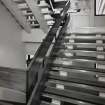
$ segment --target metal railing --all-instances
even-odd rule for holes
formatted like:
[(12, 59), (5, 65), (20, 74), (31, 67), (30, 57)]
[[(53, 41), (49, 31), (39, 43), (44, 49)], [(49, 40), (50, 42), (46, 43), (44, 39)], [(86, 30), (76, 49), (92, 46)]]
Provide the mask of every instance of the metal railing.
[[(44, 82), (43, 83), (41, 81), (43, 80), (44, 81), (44, 78), (46, 75), (44, 63), (45, 57), (49, 49), (51, 44), (52, 44), (54, 38), (56, 38), (56, 35), (59, 28), (63, 20), (64, 21), (65, 21), (65, 17), (67, 17), (66, 15), (68, 8), (69, 10), (70, 2), (67, 2), (67, 3), (64, 8), (61, 12), (59, 18), (55, 19), (55, 23), (54, 24), (48, 33), (48, 34), (43, 41), (36, 53), (33, 60), (32, 61), (28, 68), (27, 77), (27, 105), (38, 105), (39, 100), (37, 99), (39, 99), (38, 96), (40, 95), (40, 88), (38, 88), (42, 86)], [(60, 32), (59, 35), (61, 32), (60, 30)], [(35, 97), (36, 95), (37, 97)]]

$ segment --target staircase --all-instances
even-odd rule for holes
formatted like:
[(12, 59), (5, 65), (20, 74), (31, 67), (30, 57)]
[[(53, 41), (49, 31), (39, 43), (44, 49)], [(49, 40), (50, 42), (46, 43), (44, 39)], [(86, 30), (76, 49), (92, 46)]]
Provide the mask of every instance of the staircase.
[(44, 16), (44, 18), (47, 23), (47, 24), (49, 27), (53, 25), (54, 23), (54, 18), (50, 15), (54, 13), (50, 10), (49, 11), (50, 5), (45, 2), (45, 0), (40, 0), (39, 5), (38, 3), (39, 8), (40, 6), (41, 12)]
[[(18, 6), (18, 7), (22, 12), (24, 16), (25, 16), (27, 20), (30, 24), (32, 28), (39, 28), (40, 26), (37, 20), (32, 12), (32, 11), (25, 0), (13, 0)], [(38, 4), (37, 4), (41, 9), (42, 10), (38, 12), (41, 12), (44, 16), (44, 18), (48, 26), (52, 26), (54, 22), (52, 16), (51, 18), (51, 14), (52, 12), (47, 8), (51, 6), (47, 4), (44, 0), (40, 0)]]
[[(25, 16), (27, 20), (30, 24), (32, 28), (39, 28), (40, 26), (39, 22), (38, 21), (33, 13), (31, 9), (27, 3), (26, 0), (13, 0), (18, 6), (18, 7), (22, 12), (24, 16)], [(52, 27), (53, 23), (54, 25), (55, 18), (50, 15), (54, 14), (52, 10), (51, 9), (51, 5), (49, 4), (44, 0), (37, 0), (37, 5), (40, 9), (40, 11), (39, 11), (44, 17), (44, 19), (46, 23), (48, 26), (48, 27)], [(61, 0), (59, 1), (53, 2), (54, 8), (58, 8), (56, 10), (56, 12), (59, 11), (59, 14), (62, 8), (66, 2), (67, 1), (63, 1)]]
[(53, 51), (51, 55), (48, 59), (48, 76), (47, 80), (45, 84), (45, 88), (43, 91), (41, 98), (41, 105), (51, 105), (51, 103), (55, 105), (105, 105), (105, 64), (104, 59), (105, 61), (105, 54), (104, 49), (105, 43), (104, 45), (105, 38), (104, 34), (98, 33), (91, 33), (87, 34), (79, 33), (73, 33), (67, 34), (65, 33), (58, 38), (54, 46), (54, 47)]
[[(88, 33), (84, 33), (80, 32), (76, 33), (71, 33), (67, 34), (66, 32), (67, 24), (69, 20), (69, 16), (68, 15), (65, 22), (64, 20), (64, 24), (59, 33), (59, 35), (55, 37), (55, 42), (53, 46), (49, 55), (45, 56), (43, 60), (42, 58), (46, 51), (42, 49), (44, 51), (38, 50), (42, 52), (40, 52), (39, 57), (37, 55), (37, 62), (36, 66), (38, 69), (38, 65), (41, 65), (41, 61), (42, 62), (42, 66), (40, 66), (40, 69), (44, 73), (40, 73), (40, 78), (38, 82), (27, 105), (105, 105), (105, 61), (104, 63), (105, 57), (105, 47), (104, 49), (105, 43), (104, 45), (105, 39), (105, 33), (97, 32), (92, 33), (92, 32)], [(54, 25), (51, 30), (52, 34), (50, 32), (48, 37), (44, 40), (45, 42), (41, 45), (46, 45), (47, 46), (43, 49), (47, 49), (48, 47), (51, 43), (53, 35), (57, 32), (56, 29), (58, 29), (54, 23), (55, 27)]]
[(39, 28), (40, 26), (38, 22), (32, 12), (25, 0), (13, 0), (17, 5), (20, 10), (26, 18), (29, 23), (32, 29), (33, 28)]

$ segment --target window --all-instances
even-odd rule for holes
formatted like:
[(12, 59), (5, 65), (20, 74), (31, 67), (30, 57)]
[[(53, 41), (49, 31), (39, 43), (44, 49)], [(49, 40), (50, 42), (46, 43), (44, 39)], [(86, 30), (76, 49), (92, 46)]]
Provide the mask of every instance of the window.
[(103, 16), (101, 15), (105, 15), (105, 0), (95, 0), (95, 15), (97, 16), (98, 15)]

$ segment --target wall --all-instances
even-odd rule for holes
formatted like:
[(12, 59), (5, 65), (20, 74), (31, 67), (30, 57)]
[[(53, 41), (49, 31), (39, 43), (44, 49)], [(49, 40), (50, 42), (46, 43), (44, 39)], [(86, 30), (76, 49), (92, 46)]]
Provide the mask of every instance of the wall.
[(77, 13), (70, 13), (71, 19), (70, 18), (71, 21), (69, 23), (67, 32), (69, 32), (67, 33), (78, 31), (76, 30), (82, 27), (98, 27), (96, 28), (101, 27), (105, 27), (105, 16), (95, 16), (94, 9), (95, 4), (94, 6), (94, 0), (71, 0), (71, 2), (78, 1), (79, 1), (79, 7), (77, 7), (81, 9), (81, 11)]
[(21, 40), (22, 36), (22, 30), (13, 17), (4, 6), (0, 3), (0, 66), (4, 67), (8, 67), (15, 68), (24, 69), (26, 68), (25, 61), (25, 47)]
[(29, 34), (24, 31), (22, 33), (22, 37), (23, 35), (22, 40), (25, 44), (26, 52), (27, 54), (34, 55), (37, 50), (39, 47), (41, 43), (47, 34), (46, 34), (40, 29), (32, 29), (30, 34)]
[(71, 2), (70, 9), (73, 10), (80, 9), (80, 12), (78, 12), (70, 13), (70, 22), (69, 23), (67, 32), (69, 32), (67, 33), (71, 32), (78, 30), (76, 29), (82, 27), (87, 27), (91, 26), (90, 14), (91, 8), (90, 4), (90, 0), (71, 0)]
[(41, 29), (37, 28), (36, 29), (32, 29), (31, 32), (32, 33), (27, 33), (24, 31), (22, 31), (22, 41), (25, 42), (42, 42), (42, 41), (45, 37), (46, 35)]

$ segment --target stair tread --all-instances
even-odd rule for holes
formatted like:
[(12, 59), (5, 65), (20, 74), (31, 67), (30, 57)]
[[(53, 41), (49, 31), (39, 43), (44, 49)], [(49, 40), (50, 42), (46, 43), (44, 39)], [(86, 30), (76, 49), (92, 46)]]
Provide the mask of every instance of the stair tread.
[(78, 83), (87, 85), (98, 86), (96, 87), (101, 87), (105, 88), (105, 82), (97, 80), (96, 81), (94, 80), (90, 80), (86, 78), (81, 77), (83, 78), (77, 77), (73, 76), (75, 77), (71, 76), (73, 77), (68, 76), (66, 77), (61, 76), (58, 74), (52, 73), (54, 74), (50, 74), (49, 77), (49, 78), (54, 79), (56, 79), (64, 81)]
[[(104, 93), (105, 92), (105, 88), (104, 88), (93, 86), (82, 84), (70, 82), (58, 80), (52, 79), (48, 79), (47, 83), (46, 81), (46, 86), (49, 86), (47, 85), (52, 86), (56, 86), (57, 84), (60, 85), (58, 84), (62, 85), (66, 86), (64, 87), (70, 89), (74, 90), (79, 89), (78, 91), (82, 90), (80, 91), (83, 91), (84, 89), (87, 94), (90, 90), (90, 93), (92, 93), (96, 95), (98, 95), (99, 92), (103, 92)], [(70, 87), (71, 87), (72, 88), (70, 88)]]
[(84, 104), (82, 105), (93, 105), (95, 104), (90, 104), (90, 103), (79, 100), (74, 99), (61, 96), (52, 94), (44, 93), (43, 92), (42, 96), (53, 99), (58, 100), (65, 102), (67, 102), (72, 104), (76, 104), (76, 105), (80, 104), (80, 102)]
[(79, 99), (85, 101), (91, 102), (95, 104), (100, 104), (105, 105), (105, 98), (102, 98), (98, 96), (94, 96), (92, 95), (79, 92), (75, 91), (77, 92), (73, 91), (69, 90), (70, 91), (66, 90), (62, 90), (50, 87), (46, 87), (44, 91), (45, 92), (51, 93), (54, 94), (63, 96), (71, 98)]

